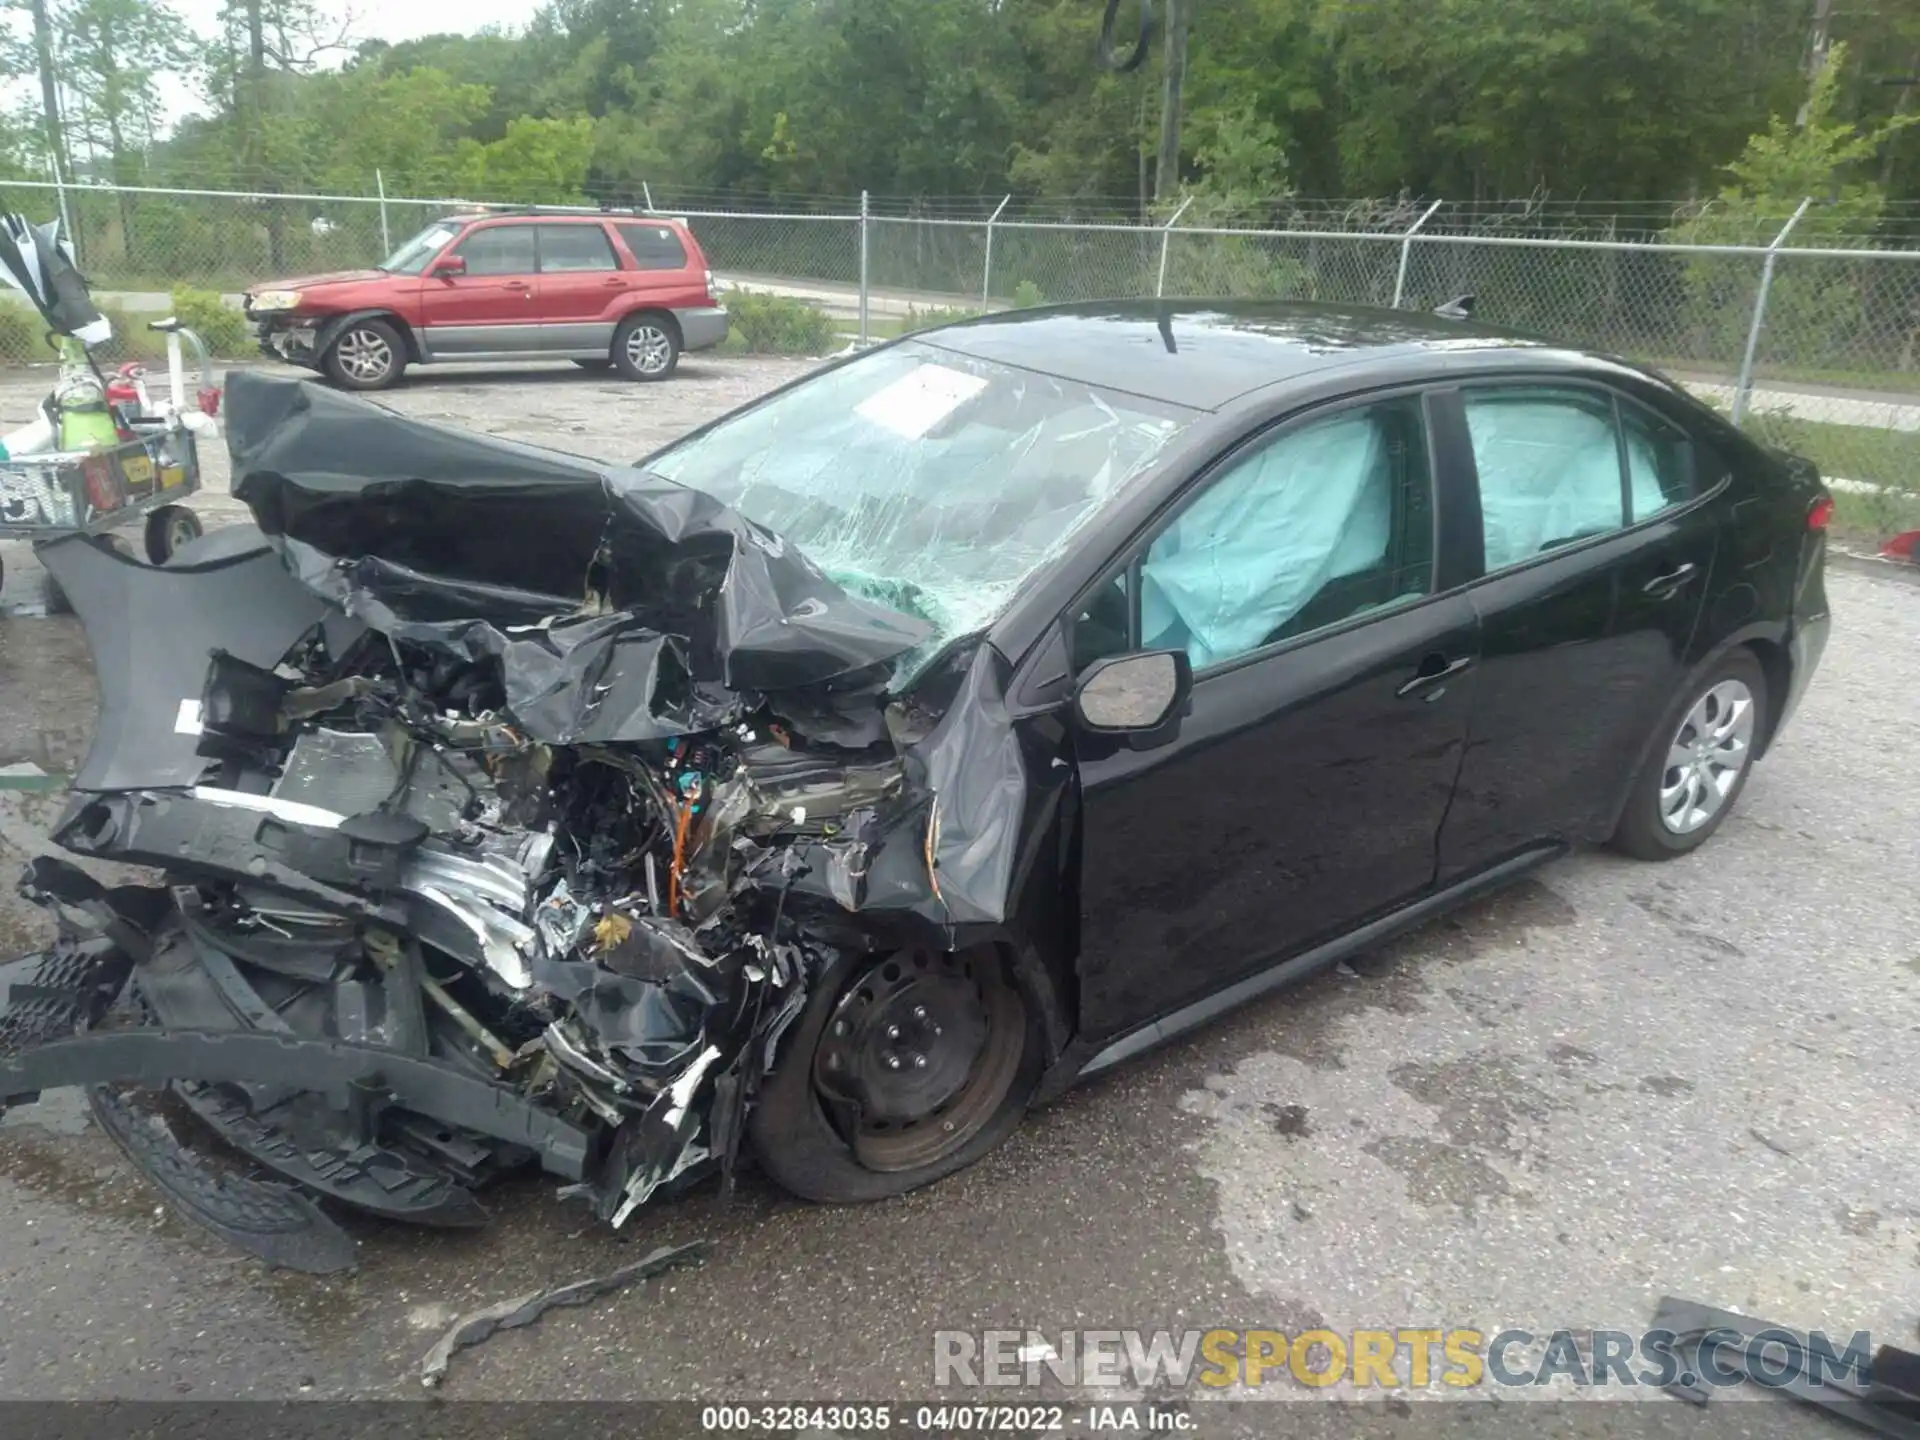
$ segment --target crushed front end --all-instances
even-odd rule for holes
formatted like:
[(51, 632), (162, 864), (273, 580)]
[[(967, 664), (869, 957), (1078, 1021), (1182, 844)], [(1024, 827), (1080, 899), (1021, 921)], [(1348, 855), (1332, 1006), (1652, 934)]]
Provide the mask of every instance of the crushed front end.
[(147, 568), (77, 538), (44, 546), (43, 557), (87, 626), (101, 685), (101, 722), (53, 839), (76, 857), (154, 871), (154, 882), (108, 889), (72, 863), (38, 860), (22, 887), (61, 922), (55, 948), (0, 969), (0, 1105), (57, 1085), (87, 1085), (103, 1125), (178, 1203), (219, 1232), (280, 1263), (331, 1268), (316, 1197), (423, 1224), (478, 1224), (477, 1191), (498, 1175), (538, 1164), (616, 1225), (656, 1192), (733, 1164), (756, 1089), (819, 975), (841, 954), (919, 933), (947, 945), (1005, 912), (1011, 863), (980, 829), (1018, 831), (1026, 798), (1006, 734), (942, 726), (885, 697), (887, 662), (925, 639), (922, 623), (847, 595), (795, 551), (707, 497), (634, 472), (420, 424), (298, 382), (239, 376), (229, 392), (234, 474), (261, 530), (178, 567)]

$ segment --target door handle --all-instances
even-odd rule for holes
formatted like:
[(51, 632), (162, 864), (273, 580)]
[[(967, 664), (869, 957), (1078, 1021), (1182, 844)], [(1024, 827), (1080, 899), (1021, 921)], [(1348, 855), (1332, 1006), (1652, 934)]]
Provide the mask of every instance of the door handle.
[(624, 287), (627, 282), (622, 278), (617, 276), (603, 281), (603, 288), (611, 288), (615, 289)]
[(1686, 562), (1667, 574), (1654, 577), (1645, 583), (1642, 588), (1644, 594), (1657, 598), (1668, 598), (1691, 580), (1698, 568), (1693, 562)]
[(1396, 690), (1396, 695), (1404, 698), (1436, 685), (1450, 677), (1468, 669), (1473, 662), (1471, 656), (1461, 656), (1450, 659), (1438, 652), (1425, 657), (1415, 675)]

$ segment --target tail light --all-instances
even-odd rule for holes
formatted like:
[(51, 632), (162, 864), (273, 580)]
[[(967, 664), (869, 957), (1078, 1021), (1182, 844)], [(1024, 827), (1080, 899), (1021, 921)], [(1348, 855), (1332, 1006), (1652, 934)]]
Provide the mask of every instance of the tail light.
[(223, 393), (219, 387), (203, 386), (196, 391), (196, 401), (200, 410), (209, 417), (217, 417)]
[(716, 303), (715, 298), (715, 279), (713, 271), (709, 268), (705, 270), (705, 286), (709, 305)]
[(1831, 496), (1823, 495), (1812, 504), (1807, 515), (1807, 526), (1810, 531), (1823, 531), (1827, 529), (1834, 513), (1835, 503)]

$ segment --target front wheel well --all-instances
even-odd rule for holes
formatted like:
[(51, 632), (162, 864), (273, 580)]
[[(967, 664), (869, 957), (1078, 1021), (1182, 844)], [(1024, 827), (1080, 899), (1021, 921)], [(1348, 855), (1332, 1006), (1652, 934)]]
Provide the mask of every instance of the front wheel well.
[(359, 321), (378, 320), (390, 326), (398, 333), (404, 346), (408, 363), (424, 363), (417, 335), (413, 328), (401, 315), (391, 310), (369, 310), (356, 312), (327, 324), (325, 344), (315, 346), (315, 359), (324, 355), (341, 334)]

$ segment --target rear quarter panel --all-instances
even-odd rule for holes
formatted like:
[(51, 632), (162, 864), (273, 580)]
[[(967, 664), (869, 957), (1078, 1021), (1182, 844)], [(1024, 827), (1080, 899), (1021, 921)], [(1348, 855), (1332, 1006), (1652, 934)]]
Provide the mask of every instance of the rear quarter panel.
[(608, 226), (627, 284), (622, 290), (612, 292), (602, 318), (614, 323), (642, 310), (669, 310), (703, 307), (710, 304), (706, 282), (707, 261), (689, 232), (679, 227), (674, 228), (688, 259), (685, 265), (675, 269), (650, 269), (639, 266), (620, 231), (619, 224)]

